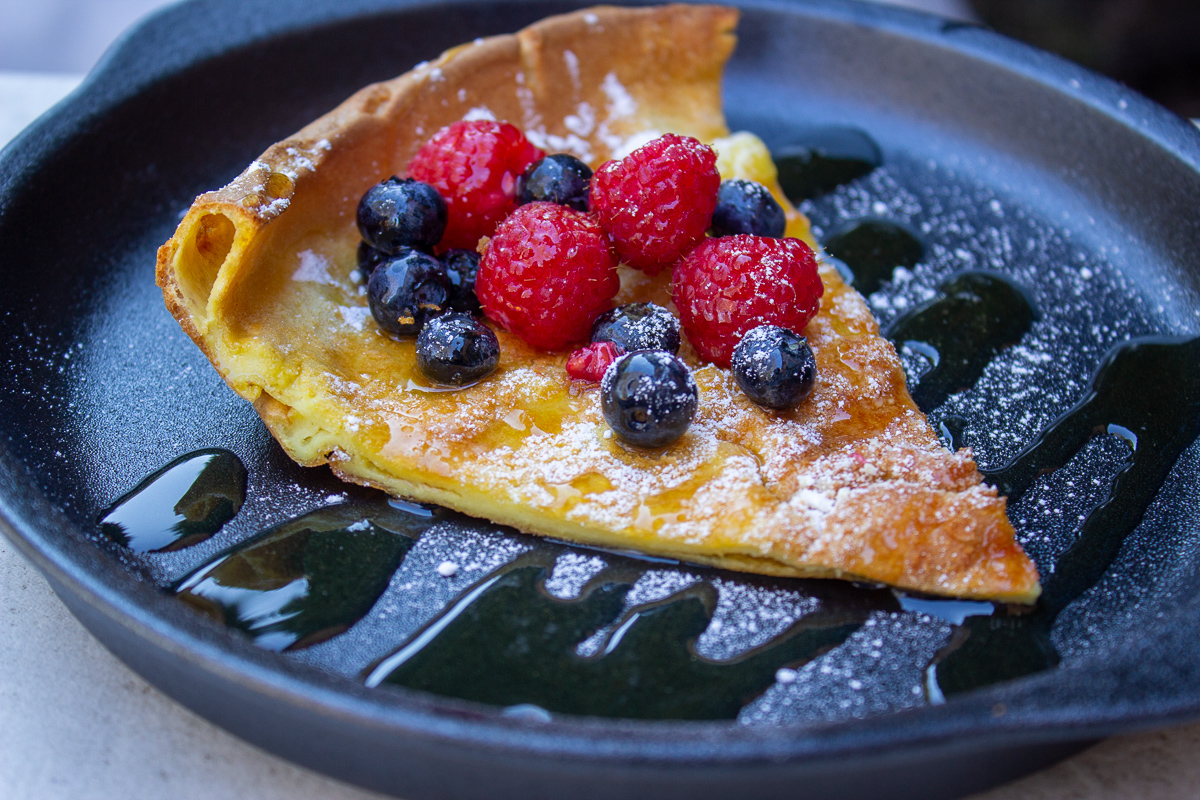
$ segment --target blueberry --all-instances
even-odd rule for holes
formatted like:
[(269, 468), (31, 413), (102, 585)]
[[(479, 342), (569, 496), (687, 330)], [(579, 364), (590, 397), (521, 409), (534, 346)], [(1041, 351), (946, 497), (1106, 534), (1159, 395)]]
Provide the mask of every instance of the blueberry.
[(714, 236), (726, 236), (740, 234), (749, 234), (774, 238), (783, 238), (786, 226), (786, 216), (781, 206), (774, 198), (766, 187), (761, 184), (743, 179), (732, 179), (721, 182), (719, 190), (717, 206), (713, 215), (711, 229)]
[(475, 290), (475, 285), (480, 259), (479, 254), (473, 251), (461, 249), (453, 249), (446, 252), (441, 258), (451, 285), (450, 307), (457, 311), (474, 314), (480, 313), (481, 309)]
[(685, 433), (696, 411), (698, 403), (698, 388), (688, 368), (678, 357), (663, 351), (641, 350), (624, 355), (607, 368), (601, 383), (601, 403), (604, 416), (610, 427), (623, 442), (642, 447), (661, 447), (677, 440)]
[(784, 328), (764, 324), (746, 333), (733, 352), (731, 366), (734, 378), (745, 394), (756, 403), (770, 408), (781, 409), (793, 407), (809, 395), (814, 387), (816, 376), (815, 358), (805, 338)]
[(577, 158), (568, 154), (554, 154), (543, 158), (530, 165), (518, 179), (516, 186), (516, 197), (519, 205), (540, 201), (554, 203), (587, 213), (590, 180), (594, 172), (589, 167)]
[(398, 252), (401, 246), (430, 251), (441, 239), (446, 228), (447, 208), (445, 201), (433, 186), (410, 178), (401, 179), (393, 176), (367, 190), (359, 202), (357, 210), (357, 225), (364, 240), (373, 247), (390, 254)]
[(389, 254), (383, 252), (372, 247), (364, 241), (359, 243), (357, 251), (357, 268), (362, 276), (364, 281), (369, 280), (370, 275), (374, 272), (375, 268), (389, 258)]
[(592, 327), (591, 343), (610, 342), (618, 345), (627, 352), (638, 350), (661, 350), (676, 354), (680, 346), (680, 321), (666, 309), (653, 303), (635, 303), (618, 307), (601, 315)]
[(474, 383), (494, 371), (499, 362), (500, 348), (498, 338), (492, 330), (469, 314), (461, 313), (448, 313), (430, 320), (421, 331), (416, 341), (416, 361), (422, 372), (434, 382), (451, 386), (463, 386)]
[(447, 310), (451, 287), (444, 268), (438, 260), (417, 250), (404, 249), (398, 254), (390, 258), (376, 268), (368, 284), (368, 300), (372, 315), (381, 328), (390, 333), (407, 336), (418, 334), (427, 321)]

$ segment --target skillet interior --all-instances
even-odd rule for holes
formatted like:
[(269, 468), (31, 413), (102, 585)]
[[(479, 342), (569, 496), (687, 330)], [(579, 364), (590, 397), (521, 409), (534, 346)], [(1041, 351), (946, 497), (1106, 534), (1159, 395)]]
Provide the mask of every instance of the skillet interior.
[[(230, 394), (164, 311), (151, 278), (154, 252), (195, 194), (230, 179), (257, 153), (369, 81), (385, 78), (474, 35), (513, 30), (568, 4), (288, 4), (199, 2), (163, 12), (118, 46), (78, 93), (8, 148), (0, 165), (0, 267), (10, 287), (0, 302), (5, 367), (0, 382), (2, 516), (74, 611), (105, 643), (160, 687), (246, 739), (341, 777), (411, 796), (562, 792), (718, 796), (734, 785), (768, 796), (790, 792), (801, 779), (817, 794), (952, 796), (1045, 764), (1077, 742), (1118, 729), (1192, 716), (1200, 707), (1196, 673), (1198, 448), (1188, 450), (1104, 582), (1059, 622), (1059, 648), (1074, 655), (1058, 670), (960, 697), (947, 704), (858, 720), (848, 715), (798, 727), (562, 720), (543, 725), (501, 718), (485, 707), (406, 693), (365, 691), (357, 682), (261, 651), (183, 609), (154, 586), (225, 546), (348, 490), (323, 470), (303, 471), (281, 455), (250, 409)], [(832, 3), (748, 5), (727, 82), (729, 120), (781, 146), (796, 129), (827, 123), (857, 125), (881, 142), (887, 167), (864, 183), (812, 206), (813, 219), (825, 230), (899, 197), (888, 213), (931, 224), (943, 249), (919, 278), (934, 283), (954, 269), (956, 247), (983, 258), (991, 200), (1012, 215), (998, 227), (1036, 245), (997, 265), (1034, 284), (1076, 259), (1100, 276), (1082, 315), (1062, 319), (1077, 341), (1055, 373), (1069, 404), (1111, 340), (1151, 333), (1197, 333), (1200, 180), (1197, 135), (1181, 120), (1098, 77), (985, 32), (898, 12)], [(249, 501), (226, 531), (177, 561), (132, 559), (95, 539), (94, 513), (172, 457), (204, 446), (228, 446), (251, 467)], [(1019, 445), (981, 418), (976, 445), (984, 465), (1001, 463)], [(1062, 409), (1049, 398), (1033, 405), (1031, 431)], [(1047, 280), (1043, 303), (1072, 287)]]

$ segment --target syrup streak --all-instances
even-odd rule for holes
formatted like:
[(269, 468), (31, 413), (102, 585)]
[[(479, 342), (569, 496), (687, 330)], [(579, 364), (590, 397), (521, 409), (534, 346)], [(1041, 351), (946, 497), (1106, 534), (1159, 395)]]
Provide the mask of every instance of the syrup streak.
[(1003, 276), (986, 271), (968, 271), (957, 274), (938, 288), (942, 295), (892, 321), (883, 334), (898, 345), (920, 354), (932, 365), (910, 389), (914, 400), (920, 409), (927, 413), (941, 405), (950, 395), (970, 389), (979, 379), (988, 365), (1002, 349), (1015, 344), (1028, 332), (1038, 315), (1033, 303), (1025, 291)]
[(204, 541), (221, 529), (240, 510), (245, 498), (247, 472), (238, 457), (228, 450), (215, 448), (199, 450), (180, 457), (148, 476), (99, 515), (100, 532), (116, 543), (139, 553), (172, 551)]
[(1086, 516), (1076, 541), (1056, 562), (1054, 572), (1044, 580), (1042, 597), (1033, 613), (968, 617), (926, 670), (931, 703), (953, 694), (1040, 671), (1058, 664), (1059, 658), (1049, 637), (1054, 621), (1066, 607), (1100, 581), (1138, 524), (1181, 454), (1200, 434), (1200, 338), (1146, 337), (1122, 343), (1108, 353), (1092, 377), (1089, 391), (1001, 469), (986, 472), (984, 476), (1013, 502), (1027, 492), (1040, 475), (1062, 468), (1091, 438), (1104, 433), (1117, 434), (1130, 443), (1130, 454), (1112, 483), (1107, 497)]
[[(817, 607), (765, 643), (729, 660), (710, 659), (696, 653), (696, 641), (712, 622), (718, 591), (706, 581), (693, 582), (666, 597), (625, 608), (625, 601), (640, 571), (627, 565), (614, 566), (589, 579), (576, 598), (564, 599), (551, 595), (544, 585), (553, 565), (553, 555), (537, 550), (497, 570), (474, 585), (393, 653), (367, 671), (365, 685), (391, 684), (506, 707), (533, 707), (555, 712), (608, 717), (655, 719), (732, 719), (749, 702), (775, 683), (780, 669), (795, 669), (842, 643), (863, 625), (874, 607), (865, 603)], [(595, 654), (579, 655), (577, 645), (607, 627), (609, 631)]]
[[(827, 582), (813, 582), (802, 591), (821, 600), (788, 627), (740, 655), (720, 661), (697, 654), (696, 641), (712, 625), (717, 591), (706, 581), (685, 581), (682, 588), (627, 608), (625, 598), (648, 567), (609, 555), (609, 565), (587, 580), (574, 598), (555, 597), (545, 587), (553, 554), (538, 550), (484, 577), (367, 674), (367, 685), (395, 684), (503, 706), (616, 717), (699, 719), (730, 718), (778, 680), (849, 638), (873, 612), (904, 610), (941, 617), (955, 628), (926, 669), (925, 699), (936, 704), (957, 693), (1047, 669), (1059, 663), (1049, 635), (1058, 613), (1102, 578), (1182, 452), (1200, 433), (1200, 338), (1148, 337), (1119, 344), (1102, 360), (1083, 399), (1051, 424), (1005, 466), (985, 475), (1014, 502), (1032, 487), (1039, 476), (1064, 466), (1092, 437), (1109, 432), (1128, 442), (1129, 454), (1104, 499), (1085, 519), (1078, 539), (1059, 560), (1044, 586), (1043, 599), (1031, 613), (1009, 614), (988, 604), (918, 599), (849, 587), (831, 594)], [(272, 528), (209, 562), (176, 585), (179, 598), (273, 650), (296, 650), (344, 632), (372, 608), (420, 532), (439, 520), (437, 511), (392, 500), (363, 508), (353, 503), (327, 507)], [(179, 516), (189, 525), (198, 517), (208, 525), (240, 506), (245, 474), (232, 452), (205, 450), (182, 457), (150, 476), (103, 514), (104, 532), (135, 531), (128, 541), (183, 547), (189, 536), (138, 533), (140, 521)], [(995, 276), (970, 272), (947, 283), (945, 296), (912, 313), (909, 331), (988, 302), (989, 290), (1007, 298), (1024, 297)], [(967, 438), (963, 420), (947, 417), (945, 434), (959, 445)], [(986, 348), (991, 327), (986, 321), (965, 339)], [(598, 636), (595, 648), (580, 650), (580, 644)]]
[(208, 562), (178, 582), (174, 590), (181, 601), (250, 637), (258, 645), (268, 650), (293, 650), (316, 644), (348, 629), (373, 607), (422, 530), (433, 523), (432, 517), (407, 513), (383, 502), (370, 506), (352, 503), (322, 508), (271, 528)]

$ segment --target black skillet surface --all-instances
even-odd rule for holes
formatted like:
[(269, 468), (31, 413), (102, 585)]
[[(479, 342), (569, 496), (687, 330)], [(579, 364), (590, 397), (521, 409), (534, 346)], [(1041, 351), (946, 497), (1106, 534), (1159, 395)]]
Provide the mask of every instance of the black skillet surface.
[[(1197, 557), (1199, 448), (1188, 448), (1100, 584), (1061, 614), (1053, 634), (1063, 661), (1057, 669), (956, 696), (944, 705), (869, 701), (835, 687), (788, 713), (761, 704), (740, 723), (513, 718), (492, 707), (402, 690), (362, 688), (360, 630), (289, 657), (267, 652), (189, 610), (160, 587), (255, 531), (337, 500), (366, 499), (320, 470), (300, 470), (280, 453), (248, 406), (232, 395), (165, 312), (151, 278), (154, 254), (194, 195), (236, 175), (254, 156), (367, 82), (387, 78), (474, 36), (512, 31), (571, 3), (224, 2), (208, 0), (169, 9), (146, 21), (114, 49), (77, 92), (10, 145), (0, 159), (0, 338), (5, 344), (0, 386), (0, 510), (9, 537), (42, 570), (74, 613), (116, 654), (173, 697), (249, 741), (331, 775), (408, 797), (722, 797), (953, 797), (1036, 769), (1105, 734), (1194, 718), (1200, 711), (1200, 561)], [(732, 127), (752, 129), (777, 148), (802, 128), (845, 123), (867, 130), (882, 146), (885, 168), (806, 207), (822, 235), (862, 216), (883, 216), (914, 227), (928, 244), (924, 262), (871, 298), (885, 324), (964, 266), (1004, 271), (1032, 292), (1044, 319), (974, 387), (931, 414), (966, 418), (982, 465), (999, 466), (1079, 395), (1108, 346), (1132, 336), (1200, 331), (1200, 135), (1185, 122), (1102, 78), (987, 32), (904, 12), (830, 0), (805, 3), (746, 3), (725, 101)], [(158, 558), (132, 556), (98, 537), (95, 513), (177, 455), (214, 445), (234, 450), (250, 468), (247, 505), (220, 535), (192, 549)], [(1014, 510), (1024, 542), (1045, 571), (1071, 539), (1070, 517), (1096, 497), (1069, 487), (1110, 480), (1116, 463), (1106, 438)], [(499, 551), (551, 546), (459, 520), (443, 536)], [(382, 612), (363, 621), (379, 630)]]

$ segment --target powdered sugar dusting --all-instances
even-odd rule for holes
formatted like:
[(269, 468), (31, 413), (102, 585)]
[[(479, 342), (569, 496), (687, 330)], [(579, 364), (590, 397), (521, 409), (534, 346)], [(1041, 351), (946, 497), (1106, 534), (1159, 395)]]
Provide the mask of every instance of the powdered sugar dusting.
[(620, 82), (615, 73), (609, 72), (605, 77), (602, 83), (601, 88), (609, 101), (608, 110), (611, 118), (630, 117), (637, 113), (638, 103), (624, 86)]
[(784, 588), (772, 589), (748, 585), (736, 579), (714, 578), (709, 581), (718, 591), (718, 604), (708, 627), (696, 642), (696, 652), (703, 657), (715, 660), (727, 660), (735, 658), (754, 648), (767, 643), (785, 631), (797, 620), (815, 610), (820, 603), (816, 598)]
[(299, 265), (292, 275), (292, 279), (296, 281), (303, 281), (327, 284), (336, 286), (339, 282), (330, 274), (330, 264), (327, 258), (311, 250), (305, 250), (298, 253)]
[(950, 625), (933, 618), (911, 614), (877, 612), (839, 647), (799, 668), (794, 676), (786, 674), (761, 696), (743, 709), (737, 720), (745, 725), (813, 723), (870, 716), (925, 705), (924, 669), (950, 634)]
[(339, 306), (338, 311), (341, 316), (344, 323), (356, 331), (362, 331), (371, 317), (371, 313), (368, 307), (364, 306)]
[(568, 49), (563, 51), (563, 58), (572, 82), (572, 86), (577, 92), (582, 88), (580, 76), (579, 60), (575, 53)]
[(495, 115), (490, 109), (485, 106), (478, 106), (470, 109), (463, 116), (463, 120), (468, 121), (484, 120), (485, 121), (496, 121), (497, 119)]
[(558, 557), (551, 575), (545, 580), (545, 588), (552, 596), (567, 599), (578, 597), (584, 585), (603, 570), (606, 564), (602, 557), (568, 551)]

